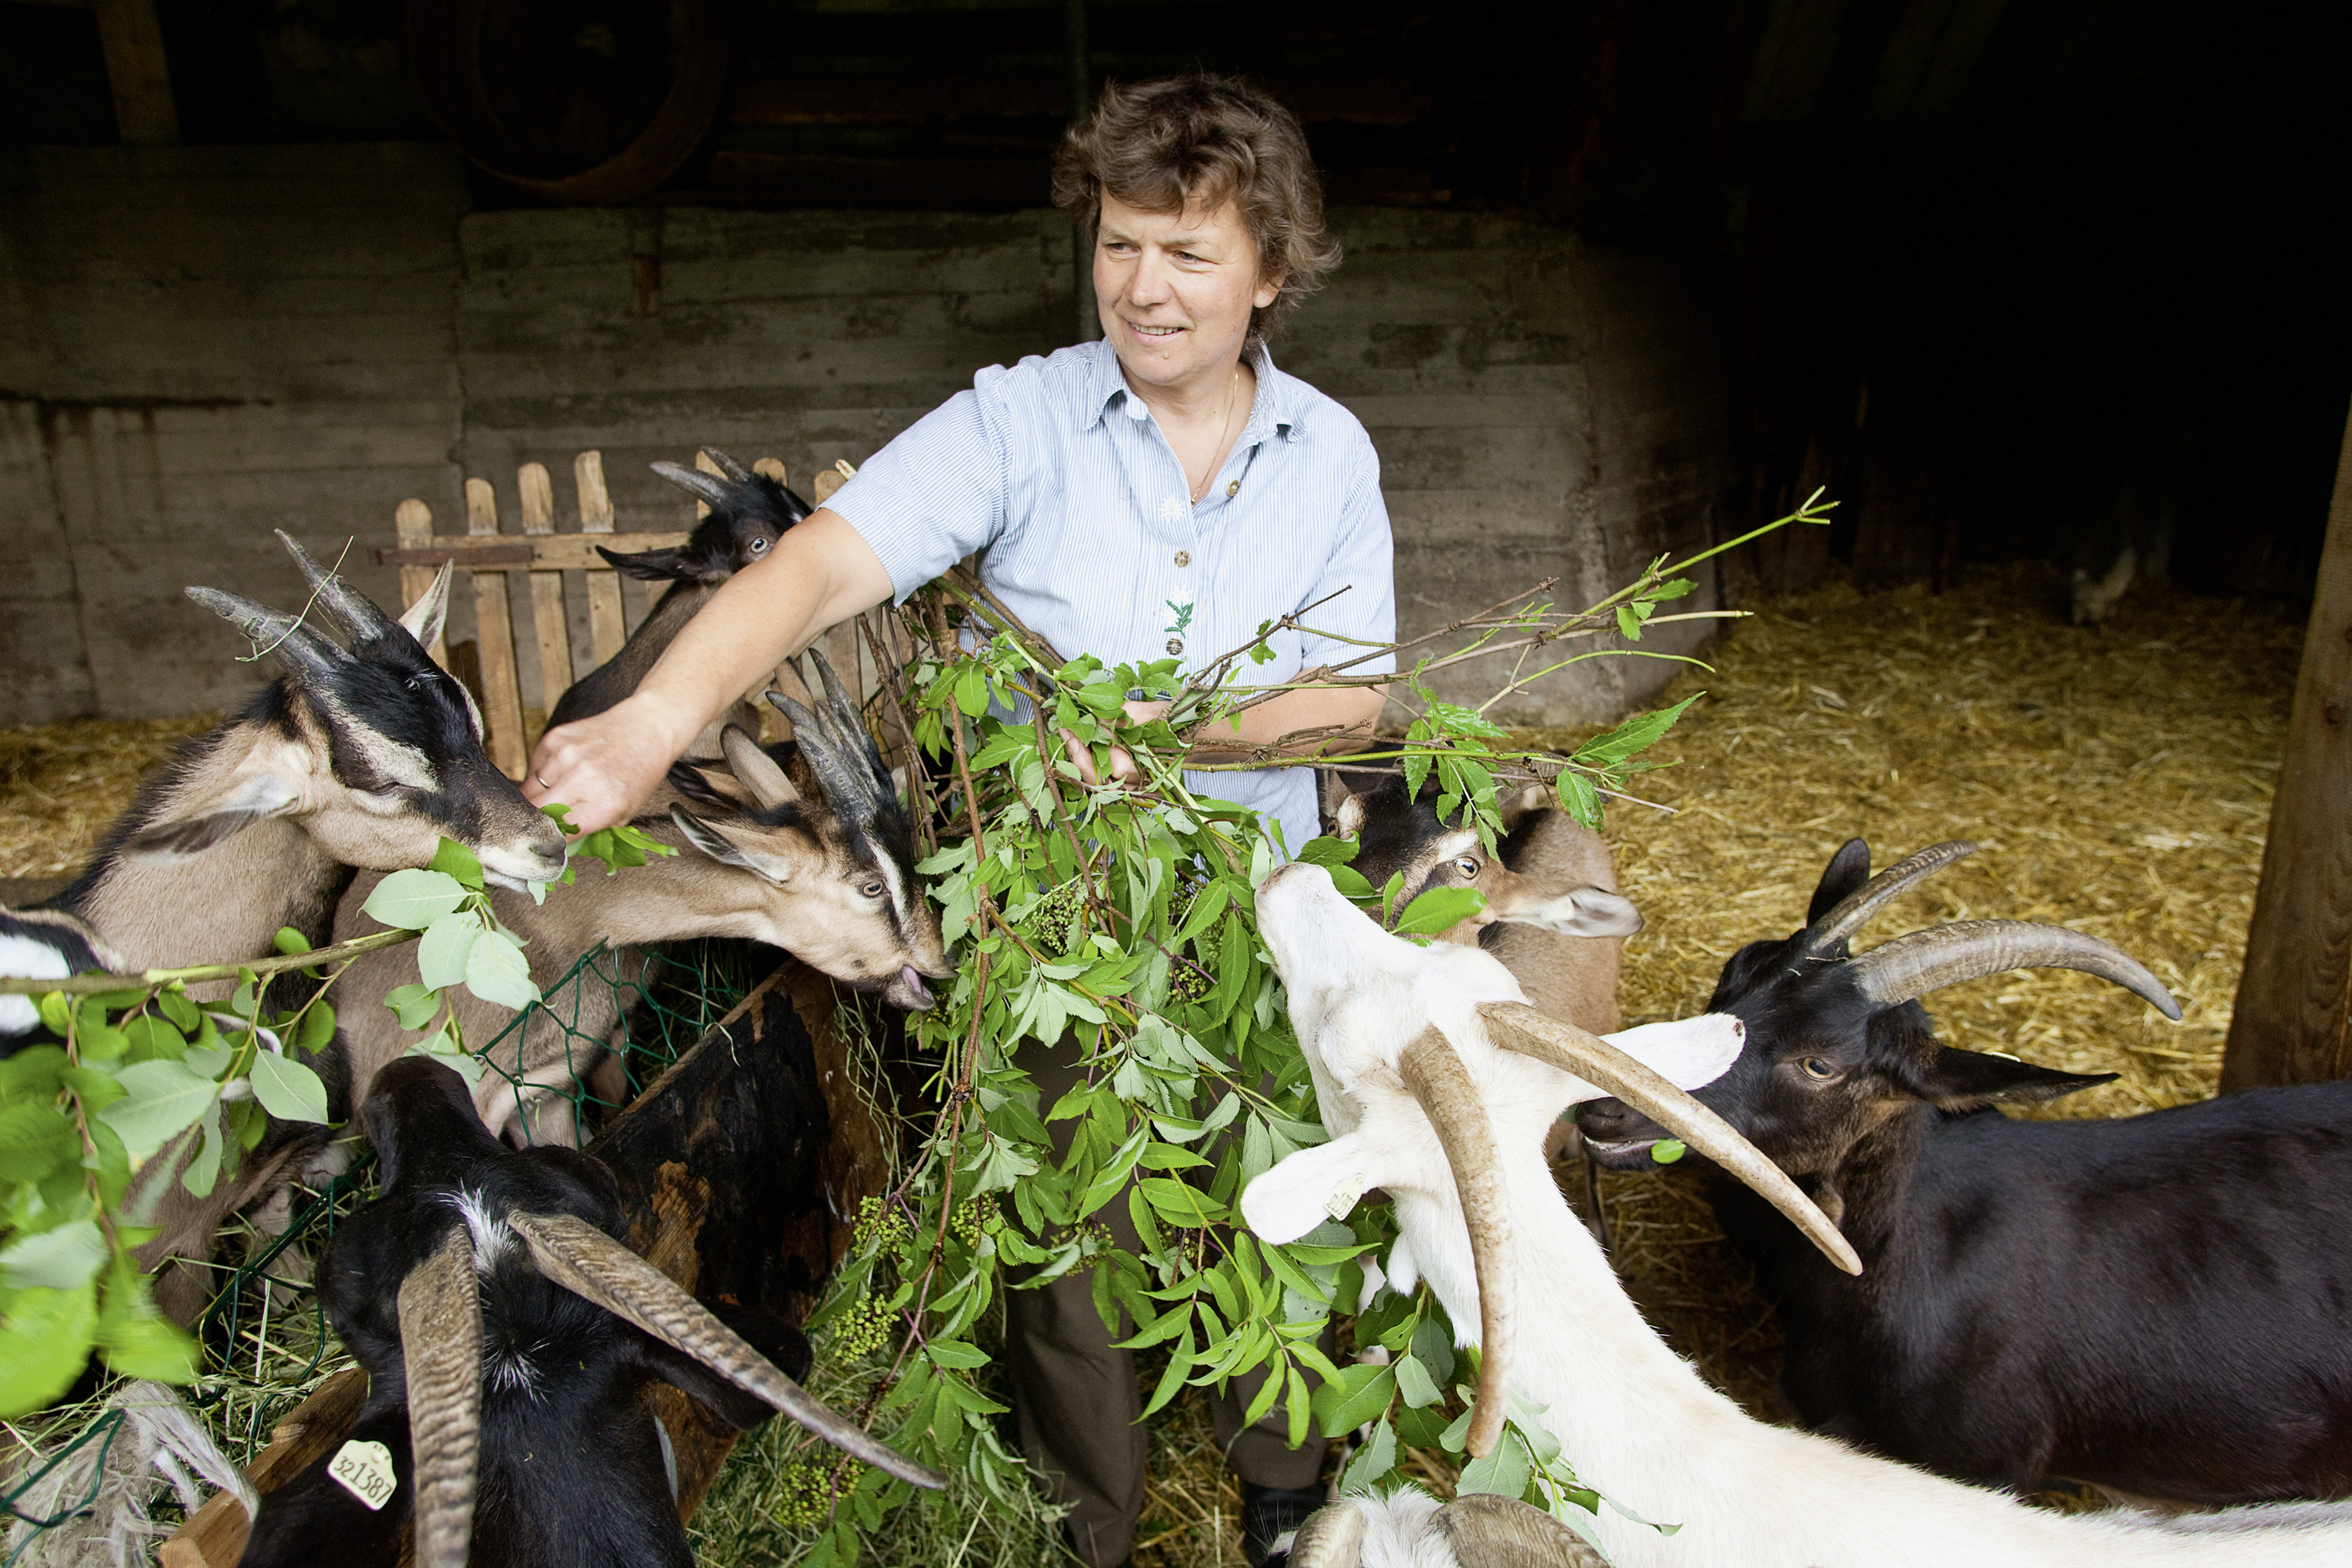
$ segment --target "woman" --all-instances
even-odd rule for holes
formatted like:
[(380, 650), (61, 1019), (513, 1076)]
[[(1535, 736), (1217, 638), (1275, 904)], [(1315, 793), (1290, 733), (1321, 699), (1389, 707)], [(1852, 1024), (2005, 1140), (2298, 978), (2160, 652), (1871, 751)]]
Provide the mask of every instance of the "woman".
[[(984, 582), (1031, 627), (1066, 655), (1091, 653), (1111, 663), (1216, 655), (1245, 642), (1262, 623), (1337, 594), (1311, 617), (1318, 630), (1377, 644), (1393, 639), (1391, 537), (1370, 439), (1344, 407), (1272, 366), (1263, 331), (1336, 266), (1305, 137), (1286, 109), (1236, 81), (1195, 76), (1106, 90), (1092, 119), (1070, 131), (1056, 158), (1055, 195), (1092, 240), (1092, 273), (1105, 339), (980, 372), (973, 384), (895, 439), (759, 563), (737, 574), (686, 627), (633, 697), (601, 715), (550, 731), (534, 754), (528, 795), (569, 803), (584, 829), (625, 820), (707, 722), (825, 629), (887, 599), (900, 599), (975, 550)], [(1111, 1348), (1083, 1276), (1009, 1295), (1009, 1360), (1025, 1450), (1051, 1489), (1074, 1507), (1066, 1526), (1083, 1562), (1109, 1568), (1126, 1559), (1142, 1500), (1143, 1439), (1129, 1357)], [(1219, 1436), (1242, 1476), (1255, 1562), (1314, 1507), (1322, 1443), (1288, 1450), (1281, 1408), (1244, 1430), (1244, 1386), (1218, 1405)], [(1244, 713), (1235, 744), (1265, 746), (1297, 731), (1368, 732), (1383, 697), (1360, 688), (1290, 692)], [(1311, 768), (1189, 776), (1193, 788), (1275, 816), (1293, 849), (1316, 834), (1318, 799)], [(1253, 678), (1271, 682), (1358, 650), (1318, 635), (1283, 632)], [(1022, 1054), (1048, 1104), (1080, 1073), (1076, 1052)]]

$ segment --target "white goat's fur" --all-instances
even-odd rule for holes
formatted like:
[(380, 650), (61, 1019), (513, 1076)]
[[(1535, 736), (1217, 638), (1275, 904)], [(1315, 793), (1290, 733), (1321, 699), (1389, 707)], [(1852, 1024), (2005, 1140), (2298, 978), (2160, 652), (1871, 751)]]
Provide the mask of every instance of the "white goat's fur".
[[(2062, 1515), (1854, 1452), (1831, 1438), (1758, 1424), (1674, 1354), (1640, 1318), (1596, 1246), (1563, 1203), (1538, 1152), (1545, 1129), (1561, 1108), (1597, 1092), (1562, 1073), (1489, 1044), (1475, 1004), (1517, 994), (1499, 965), (1473, 950), (1415, 947), (1385, 934), (1336, 894), (1320, 868), (1297, 864), (1280, 870), (1259, 889), (1257, 908), (1335, 1141), (1290, 1156), (1243, 1194), (1242, 1211), (1254, 1231), (1276, 1241), (1302, 1234), (1341, 1199), (1379, 1184), (1395, 1199), (1403, 1250), (1467, 1337), (1480, 1322), (1475, 1272), (1452, 1173), (1430, 1125), (1395, 1070), (1402, 1048), (1433, 1024), (1452, 1041), (1487, 1110), (1519, 1272), (1517, 1393), (1538, 1405), (1580, 1478), (1635, 1514), (1684, 1526), (1667, 1538), (1604, 1507), (1593, 1524), (1621, 1568), (2081, 1568), (2095, 1564), (2312, 1565), (2352, 1563), (2352, 1511), (2297, 1503), (2170, 1521), (2135, 1514)], [(1687, 1088), (1699, 1080), (1690, 1040), (1672, 1032), (1650, 1041), (1622, 1035), (1614, 1041)], [(1421, 1560), (1375, 1556), (1367, 1544), (1366, 1568)]]

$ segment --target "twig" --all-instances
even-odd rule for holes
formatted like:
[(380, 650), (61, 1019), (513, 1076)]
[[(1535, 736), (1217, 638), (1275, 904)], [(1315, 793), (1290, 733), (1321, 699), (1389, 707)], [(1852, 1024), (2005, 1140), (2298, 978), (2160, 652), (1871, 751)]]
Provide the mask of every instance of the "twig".
[(85, 994), (148, 990), (170, 985), (173, 982), (200, 982), (238, 978), (248, 972), (258, 977), (329, 963), (417, 940), (423, 933), (413, 931), (386, 931), (302, 953), (279, 955), (245, 962), (144, 971), (129, 975), (86, 973), (53, 979), (0, 976), (0, 994), (39, 995), (53, 993)]

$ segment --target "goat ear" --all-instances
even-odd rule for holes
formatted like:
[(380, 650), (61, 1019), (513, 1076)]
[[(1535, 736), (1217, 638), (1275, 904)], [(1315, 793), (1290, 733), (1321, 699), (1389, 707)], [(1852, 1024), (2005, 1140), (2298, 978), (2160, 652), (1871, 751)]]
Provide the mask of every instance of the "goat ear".
[(1490, 1494), (1463, 1494), (1434, 1514), (1435, 1526), (1462, 1568), (1514, 1568), (1526, 1563), (1564, 1563), (1578, 1561), (1582, 1544), (1570, 1528), (1545, 1512), (1520, 1500)]
[(747, 851), (728, 837), (723, 832), (692, 815), (680, 805), (671, 806), (670, 818), (694, 848), (722, 864), (746, 870), (779, 886), (790, 881), (793, 868), (781, 857)]
[(760, 748), (753, 737), (740, 726), (730, 724), (721, 731), (721, 750), (736, 779), (742, 784), (763, 811), (802, 799), (800, 793), (775, 760)]
[(1334, 815), (1334, 820), (1338, 837), (1344, 838), (1353, 838), (1360, 834), (1365, 821), (1365, 810), (1360, 795), (1350, 794), (1340, 802)]
[(420, 646), (429, 650), (442, 635), (454, 571), (454, 562), (445, 562), (428, 589), (398, 617), (399, 624), (409, 632)]
[(1498, 914), (1501, 921), (1532, 925), (1564, 935), (1590, 938), (1620, 937), (1634, 934), (1643, 928), (1643, 919), (1636, 907), (1622, 895), (1595, 887), (1584, 887), (1529, 907)]
[(1871, 854), (1867, 841), (1854, 837), (1844, 843), (1829, 862), (1816, 888), (1807, 913), (1807, 925), (1820, 921), (1827, 913), (1870, 879)]
[(1604, 1042), (1645, 1065), (1681, 1089), (1696, 1090), (1721, 1077), (1741, 1055), (1745, 1040), (1745, 1026), (1736, 1016), (1711, 1012), (1690, 1018), (1651, 1024), (1601, 1037)]
[(1241, 1207), (1245, 1224), (1261, 1240), (1279, 1244), (1298, 1239), (1328, 1218), (1343, 1217), (1365, 1191), (1386, 1184), (1388, 1165), (1377, 1142), (1354, 1131), (1326, 1144), (1292, 1153), (1251, 1183), (1242, 1194)]
[(1507, 835), (1514, 831), (1523, 818), (1552, 805), (1551, 793), (1542, 785), (1530, 785), (1519, 791), (1499, 805), (1498, 815), (1503, 832)]
[(1971, 1110), (1999, 1101), (2025, 1102), (2044, 1101), (2117, 1079), (2118, 1073), (2078, 1074), (2043, 1068), (2010, 1058), (1939, 1046), (1929, 1058), (1910, 1067), (1903, 1075), (1905, 1086), (1919, 1097), (1952, 1112)]
[(618, 552), (598, 546), (597, 552), (623, 574), (641, 581), (655, 582), (676, 581), (688, 574), (683, 552), (674, 549), (662, 549), (633, 553)]
[(256, 823), (289, 811), (299, 800), (296, 790), (275, 768), (266, 768), (242, 775), (226, 794), (174, 809), (171, 816), (147, 824), (124, 841), (120, 852), (125, 860), (172, 865), (195, 857)]

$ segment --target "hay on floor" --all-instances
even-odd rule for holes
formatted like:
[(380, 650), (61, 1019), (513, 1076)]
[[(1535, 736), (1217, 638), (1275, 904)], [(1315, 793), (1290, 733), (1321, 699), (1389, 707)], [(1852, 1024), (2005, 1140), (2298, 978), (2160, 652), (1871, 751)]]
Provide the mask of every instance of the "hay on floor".
[(81, 865), (107, 825), (129, 805), (139, 779), (190, 736), (203, 733), (219, 721), (218, 713), (190, 718), (120, 721), (91, 720), (0, 730), (0, 878), (52, 879), (70, 874)]

